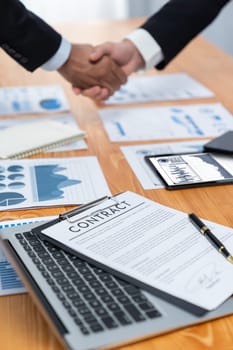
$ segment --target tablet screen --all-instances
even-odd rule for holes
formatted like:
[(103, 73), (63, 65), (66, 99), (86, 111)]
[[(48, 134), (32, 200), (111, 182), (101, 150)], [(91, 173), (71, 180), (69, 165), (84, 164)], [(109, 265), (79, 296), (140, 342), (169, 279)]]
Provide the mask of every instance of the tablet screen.
[(176, 187), (192, 185), (205, 184), (212, 184), (232, 182), (233, 178), (232, 174), (225, 169), (214, 157), (214, 156), (208, 153), (193, 153), (191, 154), (165, 155), (157, 156), (148, 156), (146, 157), (152, 167), (154, 168), (164, 181), (167, 186), (172, 187)]

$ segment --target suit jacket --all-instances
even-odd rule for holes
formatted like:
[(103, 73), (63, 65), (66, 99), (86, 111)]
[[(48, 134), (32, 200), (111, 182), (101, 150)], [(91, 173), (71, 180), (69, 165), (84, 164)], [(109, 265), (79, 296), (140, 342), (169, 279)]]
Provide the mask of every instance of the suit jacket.
[(61, 36), (53, 29), (41, 19), (26, 9), (20, 1), (16, 0), (0, 0), (0, 46), (14, 59), (25, 68), (31, 72), (40, 66), (53, 56), (60, 46)]
[(146, 29), (155, 39), (162, 49), (164, 56), (164, 60), (156, 68), (161, 69), (165, 67), (169, 62), (178, 53), (200, 32), (211, 23), (214, 18), (218, 15), (221, 10), (230, 0), (171, 0), (155, 14), (142, 25), (142, 28)]

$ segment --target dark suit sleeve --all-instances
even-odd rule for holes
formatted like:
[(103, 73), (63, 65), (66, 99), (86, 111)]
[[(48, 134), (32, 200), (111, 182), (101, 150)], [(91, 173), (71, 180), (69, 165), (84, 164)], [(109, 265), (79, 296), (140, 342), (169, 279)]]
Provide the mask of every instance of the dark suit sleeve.
[(40, 18), (26, 9), (20, 1), (16, 0), (0, 0), (0, 46), (14, 59), (25, 68), (31, 72), (40, 66), (48, 60), (55, 54), (59, 47), (61, 42), (61, 36)]
[(156, 68), (161, 69), (165, 67), (170, 61), (173, 58), (199, 33), (213, 21), (225, 4), (231, 0), (171, 0), (154, 15), (145, 22), (141, 27), (145, 29), (153, 36), (162, 49), (164, 56), (164, 60)]

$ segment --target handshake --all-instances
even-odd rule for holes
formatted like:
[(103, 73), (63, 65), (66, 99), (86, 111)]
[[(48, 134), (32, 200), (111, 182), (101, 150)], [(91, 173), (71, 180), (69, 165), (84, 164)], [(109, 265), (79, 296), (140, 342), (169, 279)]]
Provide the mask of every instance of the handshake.
[(121, 85), (126, 83), (128, 76), (132, 73), (144, 67), (145, 63), (143, 58), (134, 44), (129, 39), (125, 39), (118, 43), (107, 42), (95, 47), (87, 44), (72, 44), (70, 55), (68, 59), (58, 71), (64, 78), (72, 84), (73, 90), (76, 95), (82, 94), (94, 100), (99, 103), (105, 100), (121, 87)]

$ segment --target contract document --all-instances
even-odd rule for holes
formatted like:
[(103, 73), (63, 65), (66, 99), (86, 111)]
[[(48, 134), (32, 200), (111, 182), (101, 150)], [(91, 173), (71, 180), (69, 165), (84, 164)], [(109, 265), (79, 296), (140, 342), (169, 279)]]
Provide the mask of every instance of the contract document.
[[(81, 207), (81, 212), (76, 214), (74, 210), (69, 214), (60, 217), (35, 229), (36, 233), (41, 235), (61, 247), (79, 255), (109, 271), (150, 291), (194, 313), (202, 311), (215, 309), (233, 293), (233, 265), (226, 260), (190, 222), (186, 213), (164, 206), (132, 192), (125, 192), (116, 196), (97, 202), (93, 205), (87, 205), (87, 210)], [(225, 245), (229, 251), (233, 251), (233, 229), (204, 220), (212, 231)]]

